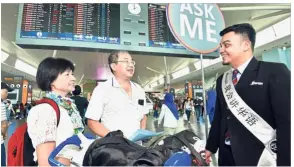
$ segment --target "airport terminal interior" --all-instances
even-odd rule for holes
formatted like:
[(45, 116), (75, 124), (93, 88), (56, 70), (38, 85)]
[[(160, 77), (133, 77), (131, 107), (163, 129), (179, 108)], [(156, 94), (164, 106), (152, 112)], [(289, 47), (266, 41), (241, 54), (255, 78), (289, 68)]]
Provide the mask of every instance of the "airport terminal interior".
[[(193, 131), (201, 140), (206, 141), (213, 119), (216, 97), (216, 82), (218, 77), (232, 68), (228, 65), (223, 65), (219, 47), (210, 52), (197, 53), (197, 49), (189, 49), (189, 43), (179, 39), (179, 35), (172, 19), (176, 16), (172, 12), (172, 7), (167, 4), (154, 3), (136, 4), (32, 4), (16, 4), (1, 4), (1, 81), (14, 90), (8, 92), (8, 100), (12, 106), (7, 105), (7, 115), (8, 125), (7, 136), (4, 143), (7, 161), (9, 161), (8, 148), (9, 139), (15, 133), (16, 129), (26, 122), (31, 109), (36, 105), (36, 101), (46, 96), (46, 92), (39, 88), (36, 79), (39, 63), (49, 57), (66, 59), (72, 62), (74, 69), (75, 85), (79, 85), (81, 89), (80, 96), (84, 97), (87, 101), (91, 101), (92, 95), (95, 88), (106, 83), (112, 75), (109, 63), (109, 55), (114, 51), (128, 51), (132, 58), (133, 74), (130, 80), (140, 86), (145, 93), (145, 99), (144, 110), (148, 111), (146, 130), (159, 133), (165, 131), (164, 124), (161, 120), (160, 116), (166, 93), (171, 93), (179, 115), (177, 131), (182, 131), (186, 129)], [(197, 7), (185, 6), (183, 10), (196, 14), (188, 18), (199, 16), (196, 9), (203, 7), (202, 16), (202, 23), (195, 18), (195, 22), (184, 22), (188, 29), (185, 34), (195, 35), (206, 40), (208, 33), (213, 31), (216, 39), (220, 40), (219, 31), (211, 30), (218, 25), (223, 24), (221, 29), (235, 24), (250, 23), (256, 31), (256, 39), (254, 51), (254, 57), (260, 61), (283, 63), (291, 71), (291, 42), (290, 19), (291, 4), (265, 4), (219, 3), (216, 11), (210, 6), (202, 4)], [(186, 104), (187, 98), (192, 99), (190, 118), (187, 119)], [(211, 23), (210, 30), (207, 22), (205, 23), (205, 16), (213, 18), (224, 18)], [(211, 166), (218, 166), (218, 151), (212, 158)], [(94, 132), (85, 123), (85, 133), (96, 136)], [(65, 96), (70, 97), (74, 96), (72, 91)], [(126, 124), (125, 119), (116, 124)], [(88, 112), (86, 107), (83, 116)], [(197, 106), (201, 106), (198, 113)], [(216, 16), (217, 11), (220, 15)]]

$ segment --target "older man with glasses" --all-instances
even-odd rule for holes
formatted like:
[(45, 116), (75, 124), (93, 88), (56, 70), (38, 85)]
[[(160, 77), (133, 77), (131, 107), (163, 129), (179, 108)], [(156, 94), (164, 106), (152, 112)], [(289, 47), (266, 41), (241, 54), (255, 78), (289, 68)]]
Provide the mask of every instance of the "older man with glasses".
[(112, 73), (112, 77), (105, 82), (98, 85), (94, 90), (86, 112), (85, 116), (88, 120), (88, 125), (91, 130), (98, 136), (103, 137), (109, 133), (110, 131), (121, 130), (126, 138), (131, 137), (137, 130), (146, 128), (146, 122), (147, 118), (146, 115), (149, 111), (145, 108), (146, 102), (145, 93), (143, 89), (137, 84), (131, 81), (135, 71), (135, 61), (133, 61), (131, 55), (126, 51), (115, 51), (110, 54), (108, 58), (109, 67)]

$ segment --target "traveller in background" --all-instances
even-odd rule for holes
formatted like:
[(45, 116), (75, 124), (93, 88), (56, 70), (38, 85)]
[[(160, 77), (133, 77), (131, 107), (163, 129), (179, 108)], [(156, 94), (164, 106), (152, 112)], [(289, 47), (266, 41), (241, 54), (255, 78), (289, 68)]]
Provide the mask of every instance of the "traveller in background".
[(210, 124), (212, 124), (214, 114), (215, 110), (216, 95), (216, 91), (214, 90), (209, 90), (207, 93), (207, 101), (206, 108), (209, 118)]
[(31, 104), (27, 103), (25, 103), (25, 114), (24, 114), (26, 118), (29, 112), (32, 107)]
[(202, 100), (198, 97), (196, 95), (196, 97), (193, 101), (194, 107), (195, 109), (196, 119), (198, 123), (200, 118), (202, 108), (201, 105)]
[(178, 126), (179, 115), (176, 104), (174, 102), (173, 98), (174, 98), (172, 94), (170, 93), (166, 93), (164, 98), (164, 102), (163, 102), (160, 114), (158, 121), (158, 124), (160, 124), (164, 117), (164, 123), (163, 128), (164, 126), (164, 132), (167, 134), (172, 135), (176, 133), (176, 130)]
[[(12, 114), (12, 117), (15, 117), (16, 115), (16, 113), (14, 109), (13, 110), (13, 106), (10, 100), (7, 100), (7, 102), (8, 108), (7, 106), (8, 112), (9, 110)], [(10, 115), (11, 117), (11, 114)]]
[(70, 98), (73, 99), (79, 111), (81, 117), (84, 121), (85, 116), (85, 112), (88, 106), (88, 102), (89, 103), (87, 99), (86, 98), (81, 96), (81, 87), (79, 85), (75, 85), (75, 90), (71, 93), (74, 95)]
[(195, 115), (196, 116), (193, 102), (194, 100), (192, 97), (190, 100), (192, 105), (191, 110), (191, 114), (190, 115), (194, 116)]
[(14, 109), (16, 112), (16, 119), (22, 119), (21, 115), (20, 104), (21, 103), (17, 103), (14, 105)]
[(25, 108), (23, 103), (20, 103), (19, 107), (20, 113), (20, 117), (21, 119), (25, 118)]
[(190, 122), (190, 118), (193, 105), (190, 97), (188, 97), (187, 100), (184, 105), (184, 110), (187, 116), (187, 120), (189, 124)]
[(153, 108), (154, 114), (153, 112), (153, 116), (156, 120), (159, 116), (158, 110), (159, 108), (159, 100), (155, 99), (154, 102)]
[(13, 113), (10, 107), (12, 107), (10, 100), (6, 99), (4, 102), (6, 109), (6, 116), (9, 126), (11, 123), (11, 117), (13, 117)]
[(8, 96), (8, 92), (10, 92), (14, 90), (8, 86), (8, 85), (3, 82), (1, 82), (1, 166), (6, 166), (6, 152), (4, 142), (6, 140), (7, 136), (8, 123), (7, 118), (7, 113), (6, 106), (4, 102), (7, 98)]

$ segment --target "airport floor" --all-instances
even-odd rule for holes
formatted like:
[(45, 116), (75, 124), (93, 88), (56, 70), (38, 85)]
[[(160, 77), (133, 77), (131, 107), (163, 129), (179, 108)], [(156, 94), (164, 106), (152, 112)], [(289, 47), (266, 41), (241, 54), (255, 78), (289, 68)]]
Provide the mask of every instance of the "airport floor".
[[(196, 117), (193, 115), (191, 115), (190, 122), (189, 124), (187, 121), (183, 120), (183, 117), (180, 117), (179, 121), (180, 121), (177, 131), (181, 131), (186, 129), (190, 129), (202, 139), (205, 139), (205, 127), (204, 122), (201, 121), (199, 122), (196, 121)], [(162, 128), (163, 122), (160, 124), (158, 124), (158, 120), (156, 119), (151, 115), (148, 116), (147, 125), (147, 130), (159, 132), (163, 131), (163, 126)], [(19, 120), (14, 119), (8, 129), (8, 139), (9, 139), (11, 135), (12, 135), (16, 128), (22, 124), (26, 121), (25, 119)], [(213, 156), (211, 166), (216, 166), (216, 160)], [(5, 141), (6, 150), (7, 152), (7, 146), (8, 140)], [(91, 133), (89, 129), (86, 128), (86, 131), (90, 133)]]

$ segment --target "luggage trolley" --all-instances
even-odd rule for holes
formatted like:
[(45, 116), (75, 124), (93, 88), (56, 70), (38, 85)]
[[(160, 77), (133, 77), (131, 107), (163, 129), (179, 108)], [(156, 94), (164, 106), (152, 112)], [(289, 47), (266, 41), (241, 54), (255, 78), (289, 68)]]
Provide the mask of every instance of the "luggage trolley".
[[(96, 139), (89, 135), (85, 135), (81, 134), (79, 135), (75, 135), (67, 139), (60, 144), (53, 150), (48, 159), (49, 164), (52, 166), (66, 166), (55, 159), (56, 157), (63, 148), (68, 145), (74, 145), (80, 148), (81, 150), (83, 147), (87, 147)], [(174, 154), (165, 162), (163, 166), (191, 166), (191, 158), (189, 154), (187, 152), (183, 151), (184, 152), (178, 152)], [(75, 162), (71, 160), (71, 166), (82, 166), (82, 161), (78, 162)], [(82, 156), (81, 159), (84, 159), (84, 156)], [(84, 142), (87, 142), (87, 144), (84, 144)]]

